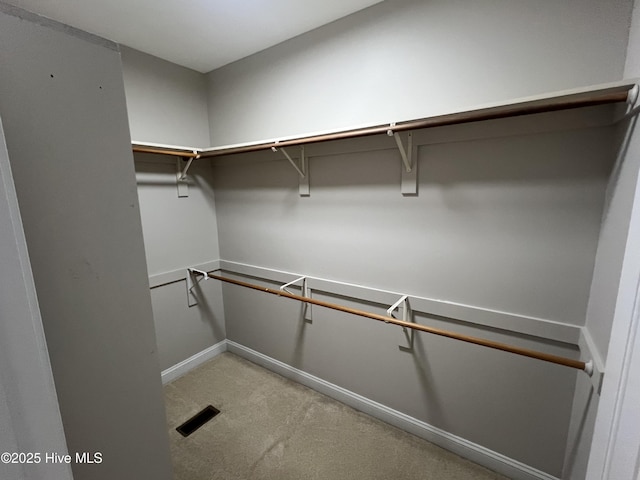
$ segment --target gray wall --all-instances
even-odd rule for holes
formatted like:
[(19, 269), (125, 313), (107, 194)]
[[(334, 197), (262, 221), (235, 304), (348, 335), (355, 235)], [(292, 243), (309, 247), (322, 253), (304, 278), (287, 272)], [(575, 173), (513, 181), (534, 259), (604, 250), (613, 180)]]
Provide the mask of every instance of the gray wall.
[[(1, 123), (0, 124), (0, 226), (0, 302), (0, 452), (51, 452), (68, 453), (41, 320), (31, 268)], [(71, 479), (71, 469), (68, 465), (25, 464), (0, 464), (0, 477), (6, 480), (19, 480), (23, 478), (61, 480)]]
[[(612, 128), (569, 129), (569, 119), (546, 117), (536, 120), (501, 121), (479, 126), (452, 127), (415, 135), (424, 145), (419, 148), (419, 196), (403, 197), (400, 193), (400, 159), (393, 146), (366, 149), (348, 142), (306, 148), (310, 159), (311, 197), (298, 196), (296, 172), (272, 152), (217, 161), (214, 178), (221, 259), (287, 271), (570, 324), (581, 324), (585, 314), (608, 175), (613, 161)], [(576, 377), (575, 371), (426, 335), (419, 335), (413, 354), (398, 350), (404, 339), (400, 329), (315, 308), (312, 324), (300, 323), (298, 304), (225, 285), (225, 314), (228, 338), (426, 422), (559, 477), (562, 472)], [(569, 346), (421, 314), (417, 322), (569, 356), (576, 354)], [(319, 298), (351, 306), (347, 299), (314, 293)], [(383, 313), (381, 306), (354, 303), (356, 307)]]
[[(626, 147), (620, 154), (620, 173), (612, 179), (611, 204), (608, 215), (604, 220), (603, 230), (608, 232), (603, 249), (598, 252), (598, 263), (602, 254), (602, 264), (608, 261), (619, 268), (612, 272), (602, 269), (613, 279), (608, 291), (602, 281), (599, 289), (592, 289), (594, 311), (600, 311), (595, 302), (603, 303), (609, 316), (588, 318), (587, 328), (593, 329), (595, 335), (606, 333), (608, 338), (599, 340), (605, 346), (607, 371), (597, 415), (587, 479), (603, 479), (632, 478), (637, 476), (640, 453), (638, 398), (640, 391), (637, 380), (638, 362), (638, 336), (634, 337), (634, 329), (638, 329), (637, 307), (638, 279), (640, 272), (640, 259), (637, 254), (640, 235), (638, 228), (638, 201), (640, 189), (638, 182), (638, 171), (640, 167), (640, 136), (636, 120), (629, 125), (633, 132), (626, 136)], [(640, 4), (635, 3), (624, 75), (628, 77), (640, 77)], [(626, 216), (632, 218), (630, 227), (623, 223)]]
[[(74, 477), (91, 479), (138, 478), (170, 479), (171, 475), (167, 434), (144, 252), (119, 53), (112, 44), (29, 14), (26, 20), (0, 12), (0, 104), (11, 163), (69, 452), (102, 452), (104, 461), (99, 465), (72, 465)], [(129, 427), (135, 434), (126, 434)]]
[[(590, 337), (595, 348), (595, 353), (604, 364), (606, 375), (610, 374), (606, 359), (608, 355), (611, 329), (615, 317), (625, 313), (616, 311), (620, 297), (620, 288), (632, 209), (637, 186), (640, 156), (633, 152), (633, 136), (628, 136), (630, 123), (625, 122), (617, 126), (616, 133), (618, 149), (616, 163), (608, 184), (595, 264), (585, 322), (585, 335)], [(594, 391), (592, 383), (582, 380), (576, 388), (571, 425), (571, 431), (566, 470), (566, 478), (579, 480), (585, 478), (595, 420), (600, 398), (599, 392)], [(627, 310), (632, 307), (627, 303)]]
[[(532, 139), (480, 142), (477, 155), (470, 156), (476, 145), (434, 145), (422, 148), (420, 199), (404, 199), (397, 195), (398, 168), (381, 166), (381, 153), (352, 155), (345, 163), (341, 157), (323, 159), (328, 167), (317, 178), (320, 159), (312, 159), (312, 196), (306, 202), (296, 197), (296, 175), (284, 162), (277, 172), (269, 167), (224, 167), (225, 175), (216, 180), (222, 258), (342, 280), (360, 277), (377, 286), (475, 305), (583, 325), (591, 292), (587, 330), (601, 354), (605, 356), (621, 263), (630, 196), (609, 187), (604, 213), (605, 185), (634, 184), (635, 173), (609, 176), (607, 167), (583, 170), (582, 157), (612, 161), (616, 154), (607, 147), (620, 142), (610, 129), (596, 142), (560, 133), (539, 139), (543, 146), (528, 144)], [(386, 2), (210, 73), (209, 112), (212, 144), (238, 143), (426, 116), (532, 94), (622, 79), (632, 2), (511, 2), (422, 2), (406, 0)], [(579, 377), (568, 428), (565, 473), (575, 479), (584, 475), (598, 399), (587, 379)], [(548, 156), (567, 169), (532, 171), (526, 159), (547, 155), (546, 148), (558, 153)], [(256, 349), (288, 357), (277, 332), (256, 343)], [(233, 325), (242, 316), (233, 312), (236, 307), (225, 295), (229, 337), (246, 338)], [(533, 464), (559, 473), (562, 461), (535, 459)], [(488, 164), (519, 150), (521, 163)], [(468, 164), (479, 160), (484, 169), (478, 176), (468, 171)], [(385, 181), (370, 172), (372, 162), (378, 170), (387, 168)], [(342, 261), (330, 262), (322, 251), (332, 256), (331, 245)], [(596, 248), (600, 248), (592, 286), (591, 278)], [(435, 248), (415, 258), (426, 244)], [(259, 245), (245, 239), (261, 238)], [(602, 214), (605, 228), (599, 234)], [(451, 269), (449, 259), (459, 259)]]
[(122, 58), (125, 89), (132, 140), (166, 144), (205, 147), (210, 144), (208, 121), (206, 76), (199, 73), (127, 47), (122, 46)]
[(620, 79), (622, 74), (632, 0), (568, 0), (564, 1), (490, 0), (470, 2), (462, 0), (388, 0), (316, 30), (209, 73), (209, 111), (212, 145), (231, 144), (325, 130), (335, 130), (362, 124), (379, 124), (440, 114), (497, 101)]
[(606, 179), (612, 163), (611, 129), (563, 131), (500, 138), (508, 123), (494, 123), (493, 138), (465, 139), (464, 132), (478, 131), (476, 127), (458, 129), (459, 135), (450, 137), (451, 129), (429, 132), (419, 150), (419, 196), (403, 197), (400, 193), (400, 158), (390, 139), (386, 150), (364, 151), (346, 155), (313, 153), (327, 147), (306, 147), (310, 160), (311, 197), (299, 198), (297, 190), (297, 172), (284, 160), (270, 152), (261, 157), (276, 160), (271, 163), (241, 164), (237, 155), (214, 174), (222, 259), (294, 272), (311, 272), (315, 276), (375, 285), (379, 288), (527, 316), (580, 325), (584, 320), (598, 236)]
[[(401, 197), (399, 159), (391, 141), (386, 148), (352, 144), (346, 151), (311, 150), (311, 198), (299, 198), (296, 172), (278, 156), (268, 153), (217, 162), (213, 176), (193, 170), (196, 192), (189, 200), (175, 198), (174, 166), (148, 156), (138, 156), (136, 165), (150, 276), (217, 258), (356, 283), (578, 326), (585, 321), (608, 179), (615, 154), (616, 133), (613, 129), (560, 127), (542, 128), (549, 116), (525, 130), (514, 121), (430, 132), (420, 150), (420, 196)], [(522, 96), (621, 79), (632, 1), (547, 2), (533, 6), (523, 1), (448, 2), (388, 1), (208, 74), (208, 107), (211, 144), (220, 145), (427, 116)], [(401, 333), (316, 311), (313, 325), (298, 322), (299, 307), (225, 286), (225, 318), (229, 338), (440, 427), (553, 474), (580, 478), (585, 467), (597, 400), (583, 374), (422, 336), (413, 355), (397, 351)], [(125, 82), (133, 135), (137, 140), (204, 146), (183, 129), (202, 116), (202, 87), (191, 72), (125, 49)], [(163, 369), (223, 338), (218, 285), (203, 284), (203, 295), (214, 298), (197, 310), (185, 308), (181, 281), (151, 291)], [(462, 324), (462, 331), (568, 355), (577, 355), (568, 345)], [(153, 114), (154, 99), (166, 95), (175, 111)], [(606, 343), (607, 325), (593, 327), (598, 349)], [(218, 221), (220, 245), (203, 243)], [(420, 322), (451, 326), (448, 321), (420, 316)], [(168, 70), (172, 81), (149, 89)], [(471, 375), (461, 367), (465, 358), (475, 366)], [(215, 206), (206, 186), (212, 180), (215, 186)], [(190, 246), (181, 250), (187, 230)], [(466, 382), (451, 382), (452, 372)]]
[[(136, 173), (149, 275), (153, 278), (161, 274), (176, 271), (184, 277), (187, 267), (196, 267), (219, 258), (218, 237), (214, 196), (212, 189), (212, 170), (208, 161), (195, 162), (189, 170), (189, 197), (181, 197), (177, 195), (175, 159), (146, 154), (136, 154)], [(199, 306), (188, 307), (185, 279), (155, 286), (151, 293), (161, 370), (166, 369), (225, 339), (224, 312), (221, 286), (209, 281), (206, 288), (198, 289)]]
[(602, 224), (586, 321), (586, 327), (599, 351), (601, 358), (606, 359), (611, 327), (613, 320), (624, 253), (629, 226), (629, 220), (633, 203), (639, 167), (638, 159), (627, 151), (630, 138), (626, 138), (629, 131), (629, 121), (619, 125), (617, 134), (621, 139), (617, 162), (608, 184), (606, 206), (602, 220)]
[[(584, 335), (590, 338), (595, 349), (594, 353), (606, 369), (607, 358), (611, 329), (616, 312), (624, 258), (631, 215), (640, 165), (640, 159), (628, 151), (631, 139), (628, 135), (630, 123), (625, 122), (618, 125), (615, 130), (616, 162), (608, 182), (595, 262), (586, 315)], [(585, 477), (595, 419), (600, 397), (593, 387), (592, 383), (581, 379), (576, 388), (572, 417), (569, 447), (565, 474), (566, 478), (579, 480)]]
[[(606, 380), (611, 383), (613, 392), (617, 392), (621, 386), (613, 379), (619, 379), (620, 372), (615, 372), (616, 362), (608, 362), (609, 352), (616, 356), (621, 352), (610, 352), (611, 329), (615, 318), (627, 319), (631, 317), (637, 281), (634, 262), (629, 262), (629, 255), (626, 251), (628, 242), (630, 220), (637, 190), (638, 174), (640, 167), (640, 155), (638, 133), (634, 131), (634, 122), (624, 122), (617, 127), (618, 146), (616, 164), (608, 184), (599, 240), (585, 324), (585, 333), (590, 336), (599, 356), (605, 366)], [(585, 478), (590, 455), (593, 454), (597, 464), (602, 461), (605, 449), (600, 436), (593, 437), (597, 413), (601, 424), (608, 425), (613, 419), (610, 403), (605, 403), (604, 411), (599, 411), (600, 397), (591, 384), (581, 379), (576, 386), (565, 474), (566, 478), (579, 480)], [(637, 45), (640, 38), (640, 10), (636, 4), (630, 33), (623, 78), (640, 77), (640, 50)], [(624, 352), (626, 339), (614, 339), (614, 348)], [(627, 265), (627, 281), (631, 283), (625, 286), (623, 273), (625, 254)], [(601, 478), (601, 472), (593, 470), (591, 478)], [(592, 449), (592, 437), (598, 443)], [(611, 398), (615, 393), (604, 393)], [(609, 430), (606, 425), (600, 429)]]
[[(199, 289), (200, 307), (188, 307), (185, 280), (176, 280), (180, 275), (184, 276), (188, 267), (196, 267), (219, 258), (217, 225), (210, 164), (204, 161), (195, 161), (188, 172), (188, 197), (178, 197), (176, 182), (176, 158), (142, 154), (135, 154), (135, 165), (148, 269), (153, 287), (151, 293), (160, 365), (163, 371), (225, 339), (224, 314), (221, 286)], [(122, 50), (125, 90), (133, 140), (156, 143), (182, 145), (201, 148), (209, 145), (206, 77), (202, 74), (170, 63), (124, 46)], [(172, 279), (168, 284), (155, 284), (152, 277), (173, 272)]]

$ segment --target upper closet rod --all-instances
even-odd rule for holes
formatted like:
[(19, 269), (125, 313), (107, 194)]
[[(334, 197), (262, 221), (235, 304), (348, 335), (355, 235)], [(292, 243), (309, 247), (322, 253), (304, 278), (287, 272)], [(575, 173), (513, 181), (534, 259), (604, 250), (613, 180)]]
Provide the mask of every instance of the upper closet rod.
[(593, 92), (580, 93), (559, 97), (506, 105), (437, 116), (415, 120), (339, 132), (253, 145), (206, 150), (201, 153), (199, 157), (204, 158), (266, 150), (273, 148), (277, 148), (376, 135), (381, 134), (386, 134), (390, 131), (395, 132), (416, 130), (435, 127), (506, 118), (532, 114), (564, 110), (615, 103), (626, 102), (629, 96), (629, 92), (636, 84), (632, 84), (619, 87), (614, 87)]
[(411, 322), (407, 322), (390, 317), (360, 310), (290, 293), (285, 291), (272, 289), (209, 273), (208, 277), (233, 284), (276, 295), (348, 313), (409, 328), (466, 342), (537, 359), (585, 371), (590, 377), (593, 372), (592, 362), (585, 362), (510, 345), (431, 327)]
[(204, 150), (196, 149), (198, 154), (194, 154), (193, 149), (185, 150), (155, 147), (143, 145), (133, 145), (133, 151), (187, 157), (207, 158), (266, 150), (291, 146), (295, 146), (344, 139), (362, 137), (381, 134), (386, 134), (390, 131), (397, 132), (497, 119), (601, 105), (626, 102), (633, 96), (629, 94), (636, 85), (631, 83), (625, 85), (537, 100), (449, 114), (409, 121), (350, 130), (332, 133), (237, 147), (227, 147)]
[(133, 152), (148, 153), (161, 154), (191, 158), (196, 158), (200, 156), (197, 152), (197, 149), (183, 150), (168, 149), (156, 147), (145, 146), (135, 145), (135, 143), (132, 147)]

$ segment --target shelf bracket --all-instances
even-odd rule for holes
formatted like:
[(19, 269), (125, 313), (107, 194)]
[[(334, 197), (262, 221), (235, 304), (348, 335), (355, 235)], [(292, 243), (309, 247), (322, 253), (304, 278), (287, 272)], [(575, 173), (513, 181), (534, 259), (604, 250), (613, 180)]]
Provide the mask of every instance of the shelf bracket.
[(302, 292), (301, 293), (302, 296), (307, 297), (307, 286), (306, 277), (302, 276), (279, 287), (279, 290), (290, 294), (294, 294), (286, 288), (288, 287), (299, 282), (302, 282), (301, 287)]
[[(186, 178), (187, 173), (193, 161), (193, 160), (197, 160), (199, 157), (197, 150), (193, 150), (194, 156), (190, 157), (188, 160), (186, 165), (184, 169), (181, 173), (180, 180), (185, 180)], [(183, 159), (186, 160), (186, 157)]]
[[(294, 294), (286, 288), (301, 281), (301, 296), (307, 298), (311, 298), (311, 292), (309, 287), (307, 283), (307, 277), (303, 276), (298, 278), (279, 287), (279, 290), (290, 294)], [(303, 301), (302, 306), (302, 318), (306, 321), (310, 323), (312, 320), (311, 313), (311, 309), (312, 305)]]
[[(387, 315), (392, 318), (396, 318), (393, 311), (398, 310), (402, 304), (402, 319), (404, 322), (413, 323), (413, 313), (409, 303), (409, 299), (407, 295), (403, 295), (400, 299), (391, 306), (387, 311)], [(402, 327), (408, 346), (399, 346), (400, 350), (409, 352), (413, 350), (415, 330), (413, 329), (407, 329), (407, 327)]]
[(393, 136), (395, 140), (403, 162), (406, 172), (411, 172), (412, 168), (412, 157), (411, 142), (412, 132), (408, 132), (408, 149), (405, 149), (402, 139), (399, 133), (393, 130), (396, 125), (395, 122), (390, 124), (390, 128), (386, 131), (388, 136)]
[(636, 105), (639, 95), (640, 87), (637, 83), (628, 93), (627, 106), (627, 111), (618, 121), (623, 121), (633, 117), (639, 113), (640, 113), (640, 105)]
[(402, 164), (401, 193), (405, 196), (412, 196), (417, 195), (418, 191), (417, 172), (417, 145), (413, 146), (413, 136), (411, 131), (407, 133), (407, 142), (406, 147), (399, 132), (394, 131), (396, 124), (391, 122), (390, 127), (387, 131), (388, 136), (394, 137), (397, 146), (402, 160)]
[[(187, 157), (178, 157), (176, 162), (177, 172), (177, 179), (178, 197), (188, 197), (188, 183), (186, 180), (186, 176), (189, 169), (193, 161), (194, 160), (199, 158), (197, 150), (193, 150), (194, 156), (192, 156), (187, 159)], [(186, 165), (183, 170), (181, 163), (181, 159), (183, 161), (187, 161)]]
[(277, 148), (276, 146), (272, 146), (271, 148), (273, 152), (278, 152), (279, 149), (285, 157), (298, 173), (299, 175), (299, 196), (310, 196), (309, 177), (307, 165), (307, 159), (305, 156), (304, 146), (300, 146), (300, 161), (299, 166), (283, 147)]
[[(206, 272), (193, 268), (187, 268), (187, 274), (186, 279), (187, 293), (188, 307), (194, 306), (198, 304), (198, 300), (196, 295), (193, 291), (194, 287), (204, 280), (206, 281), (210, 278)], [(199, 276), (203, 277), (198, 280), (195, 279)]]

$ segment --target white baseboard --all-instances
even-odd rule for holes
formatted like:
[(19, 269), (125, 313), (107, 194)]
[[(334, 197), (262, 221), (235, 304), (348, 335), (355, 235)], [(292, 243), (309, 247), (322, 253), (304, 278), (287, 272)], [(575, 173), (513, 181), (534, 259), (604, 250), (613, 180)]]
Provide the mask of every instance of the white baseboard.
[(162, 384), (166, 384), (189, 372), (203, 363), (213, 358), (226, 351), (227, 351), (227, 339), (220, 342), (198, 353), (167, 369), (161, 372)]
[(510, 458), (421, 421), (314, 376), (227, 339), (225, 349), (283, 376), (304, 385), (354, 408), (437, 445), (481, 465), (515, 480), (559, 480), (553, 476)]

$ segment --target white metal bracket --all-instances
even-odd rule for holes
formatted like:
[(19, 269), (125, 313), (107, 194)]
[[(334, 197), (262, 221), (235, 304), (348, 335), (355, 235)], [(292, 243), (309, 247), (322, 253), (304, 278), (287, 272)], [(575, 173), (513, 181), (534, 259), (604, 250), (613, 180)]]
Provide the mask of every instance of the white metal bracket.
[[(392, 318), (396, 318), (394, 311), (400, 308), (402, 304), (402, 319), (404, 322), (413, 323), (413, 313), (410, 306), (408, 295), (403, 295), (400, 299), (391, 306), (387, 311), (387, 315)], [(413, 351), (415, 330), (403, 327), (403, 332), (406, 338), (408, 346), (400, 346), (399, 348), (404, 351)]]
[(627, 104), (628, 105), (626, 114), (620, 118), (620, 121), (626, 120), (633, 117), (639, 113), (640, 113), (640, 105), (636, 105), (639, 95), (640, 88), (637, 83), (628, 93)]
[(639, 84), (636, 84), (629, 90), (626, 103), (626, 109), (625, 113), (620, 115), (613, 123), (616, 124), (628, 120), (632, 118), (640, 113), (640, 105), (636, 105), (640, 94), (640, 88)]
[(185, 157), (177, 157), (176, 165), (177, 169), (177, 179), (178, 197), (188, 197), (188, 183), (186, 180), (186, 176), (189, 169), (193, 161), (194, 160), (199, 158), (197, 150), (193, 150), (194, 156), (189, 158), (184, 169), (182, 168), (181, 161), (184, 161)]
[[(187, 287), (187, 294), (188, 306), (190, 307), (194, 306), (198, 304), (198, 300), (196, 295), (193, 291), (193, 288), (203, 280), (207, 280), (210, 278), (206, 272), (193, 268), (188, 268), (187, 271), (186, 281)], [(199, 280), (195, 280), (197, 276), (203, 277)]]
[(418, 191), (417, 174), (417, 145), (413, 146), (413, 137), (412, 132), (407, 132), (407, 144), (406, 149), (400, 134), (394, 131), (395, 123), (391, 123), (386, 135), (394, 137), (402, 160), (402, 164), (404, 168), (402, 168), (401, 191), (402, 195), (417, 195)]
[[(294, 294), (286, 288), (301, 281), (301, 296), (307, 298), (311, 298), (311, 290), (308, 285), (307, 281), (307, 277), (303, 276), (281, 286), (278, 290), (286, 292), (290, 294)], [(312, 321), (311, 310), (312, 305), (303, 301), (302, 305), (303, 311), (303, 318), (310, 322)]]
[(411, 136), (411, 132), (408, 132), (408, 149), (405, 148), (399, 133), (393, 130), (396, 125), (395, 122), (390, 124), (390, 127), (386, 134), (389, 136), (393, 136), (395, 139), (397, 145), (404, 165), (407, 172), (411, 172), (412, 168)]
[(590, 361), (585, 362), (585, 366), (584, 370), (587, 374), (589, 377), (593, 376), (594, 370), (594, 365), (593, 360), (588, 360)]
[(629, 106), (630, 109), (633, 108), (637, 101), (640, 93), (640, 86), (636, 83), (631, 89), (628, 94), (627, 102)]
[(288, 287), (301, 281), (302, 281), (302, 296), (306, 296), (305, 292), (306, 286), (306, 278), (307, 277), (303, 276), (296, 279), (281, 286), (280, 286), (279, 290), (282, 291), (286, 292), (290, 294), (294, 294), (289, 290), (286, 288)]
[(304, 145), (300, 147), (300, 157), (299, 166), (283, 147), (278, 148), (273, 145), (271, 148), (273, 152), (281, 151), (285, 157), (299, 174), (299, 196), (310, 196), (309, 180), (309, 176), (307, 162), (305, 155)]

